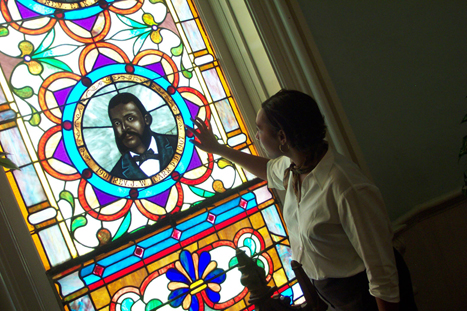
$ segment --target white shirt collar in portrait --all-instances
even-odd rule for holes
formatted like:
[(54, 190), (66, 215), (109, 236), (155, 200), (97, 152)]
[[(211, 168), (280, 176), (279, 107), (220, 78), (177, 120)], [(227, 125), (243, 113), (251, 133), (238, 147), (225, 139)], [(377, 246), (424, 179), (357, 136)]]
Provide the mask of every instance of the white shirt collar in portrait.
[[(136, 164), (139, 165), (140, 169), (149, 177), (156, 174), (160, 171), (160, 161), (157, 159), (149, 159), (140, 164), (139, 161), (136, 161)], [(151, 137), (151, 141), (149, 146), (147, 150), (152, 149), (156, 155), (158, 152), (157, 144), (154, 138), (155, 137)], [(139, 154), (130, 151), (130, 154), (132, 157), (140, 155)]]

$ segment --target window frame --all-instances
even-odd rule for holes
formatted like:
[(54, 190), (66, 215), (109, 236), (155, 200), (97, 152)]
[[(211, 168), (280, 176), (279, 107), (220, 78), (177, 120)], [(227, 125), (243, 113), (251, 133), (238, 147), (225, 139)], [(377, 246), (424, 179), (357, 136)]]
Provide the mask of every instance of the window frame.
[[(296, 89), (312, 95), (316, 100), (325, 117), (328, 127), (328, 140), (338, 151), (350, 157), (369, 176), (369, 172), (334, 88), (296, 0), (243, 0), (195, 0), (199, 12), (215, 48), (218, 57), (221, 61), (231, 88), (238, 103), (245, 122), (250, 133), (255, 133), (255, 118), (262, 102), (281, 88)], [(8, 305), (13, 310), (61, 310), (54, 287), (49, 281), (10, 187), (0, 187), (0, 289), (3, 293), (0, 297), (2, 304)], [(6, 185), (8, 181), (4, 172), (0, 169), (0, 184)]]

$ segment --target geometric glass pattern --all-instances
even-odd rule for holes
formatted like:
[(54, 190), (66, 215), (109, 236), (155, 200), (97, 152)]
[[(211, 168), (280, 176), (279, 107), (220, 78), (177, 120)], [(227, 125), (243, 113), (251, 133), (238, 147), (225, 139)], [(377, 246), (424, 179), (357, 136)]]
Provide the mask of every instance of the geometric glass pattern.
[[(245, 250), (265, 271), (268, 281), (284, 295), (300, 300), (301, 293), (290, 266), (290, 250), (285, 229), (273, 196), (264, 183), (228, 160), (196, 148), (184, 126), (193, 127), (193, 118), (199, 118), (211, 127), (219, 142), (246, 153), (257, 154), (196, 8), (192, 0), (71, 0), (0, 0), (0, 147), (20, 169), (5, 171), (44, 266), (66, 310), (155, 310), (159, 309), (200, 310), (251, 310), (246, 289), (241, 284), (235, 256), (236, 247)], [(120, 135), (117, 128), (126, 122), (118, 122), (112, 100), (123, 94), (132, 94), (133, 112), (138, 111), (144, 117), (142, 133), (129, 132)], [(144, 166), (145, 158), (124, 148), (135, 135), (156, 151), (151, 164)]]

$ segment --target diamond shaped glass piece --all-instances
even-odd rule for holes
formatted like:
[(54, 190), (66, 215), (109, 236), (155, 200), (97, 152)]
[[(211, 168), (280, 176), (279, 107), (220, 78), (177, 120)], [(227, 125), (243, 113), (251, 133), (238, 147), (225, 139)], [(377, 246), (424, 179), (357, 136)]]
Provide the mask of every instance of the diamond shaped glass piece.
[(247, 205), (248, 202), (242, 198), (240, 201), (239, 205), (244, 209), (246, 209)]
[(101, 265), (96, 265), (93, 270), (93, 274), (97, 275), (97, 276), (101, 277), (104, 271), (104, 267), (100, 266)]
[(172, 234), (172, 238), (179, 240), (177, 239), (179, 239), (181, 235), (181, 231), (180, 231), (176, 229), (175, 228)]
[(144, 249), (138, 246), (136, 246), (134, 253), (134, 255), (139, 257), (142, 258), (144, 253)]
[(213, 214), (209, 213), (207, 219), (207, 221), (213, 224), (215, 222), (216, 218), (217, 217)]

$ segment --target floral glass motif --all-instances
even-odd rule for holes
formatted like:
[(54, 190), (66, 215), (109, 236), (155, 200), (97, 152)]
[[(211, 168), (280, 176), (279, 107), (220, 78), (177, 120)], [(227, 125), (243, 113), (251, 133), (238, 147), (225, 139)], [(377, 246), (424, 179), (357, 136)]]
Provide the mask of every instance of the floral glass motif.
[(297, 302), (303, 301), (302, 293), (290, 266), (290, 248), (274, 199), (264, 182), (246, 187), (238, 187), (230, 196), (208, 206), (199, 205), (195, 213), (176, 218), (171, 225), (163, 226), (139, 238), (133, 239), (122, 247), (71, 267), (62, 272), (51, 275), (52, 280), (57, 286), (59, 294), (66, 308), (74, 310), (75, 306), (88, 300), (92, 301), (94, 310), (110, 310), (114, 311), (135, 310), (253, 310), (248, 301), (247, 289), (240, 283), (241, 275), (235, 255), (237, 249), (244, 251), (265, 271), (266, 280), (271, 287), (275, 286), (280, 294), (288, 297)]
[[(203, 252), (199, 255), (196, 253), (191, 254), (186, 249), (180, 253), (180, 260), (175, 263), (175, 268), (171, 268), (165, 273), (170, 282), (167, 288), (171, 291), (169, 297), (171, 307), (178, 307), (182, 305), (183, 309), (195, 310), (199, 310), (200, 302), (198, 297), (200, 296), (204, 299), (208, 300), (211, 304), (219, 302), (221, 285), (226, 279), (225, 271), (221, 268), (217, 268), (217, 262), (211, 260), (211, 255), (207, 252)], [(197, 295), (199, 293), (202, 295)]]
[[(227, 160), (198, 149), (190, 141), (190, 133), (185, 131), (185, 125), (193, 126), (192, 119), (198, 117), (210, 125), (220, 142), (247, 153), (257, 154), (192, 0), (78, 0), (70, 1), (48, 0), (0, 0), (0, 147), (21, 170), (5, 171), (46, 270), (58, 289), (65, 310), (140, 310), (143, 304), (146, 311), (161, 308), (188, 310), (252, 309), (245, 300), (246, 290), (240, 283), (233, 250), (237, 247), (244, 248), (268, 274), (269, 281), (277, 286), (279, 291), (299, 300), (300, 292), (289, 266), (290, 252), (283, 224), (269, 189), (252, 181), (251, 175)], [(120, 165), (123, 173), (126, 152), (120, 151), (109, 115), (109, 100), (119, 93), (133, 93), (141, 102), (151, 121), (146, 125), (154, 138), (161, 135), (173, 141), (167, 161), (159, 157), (160, 169), (137, 175), (117, 174), (114, 169)], [(155, 294), (147, 289), (164, 287)]]

